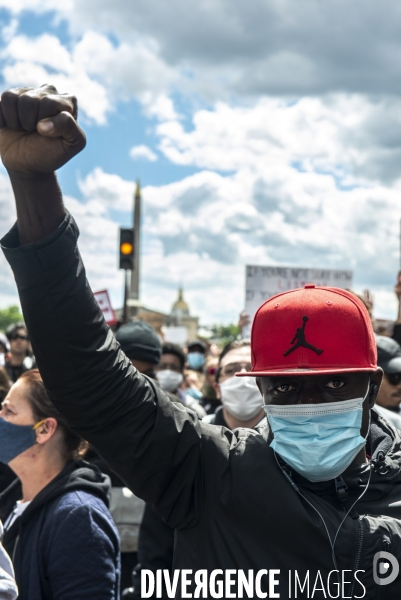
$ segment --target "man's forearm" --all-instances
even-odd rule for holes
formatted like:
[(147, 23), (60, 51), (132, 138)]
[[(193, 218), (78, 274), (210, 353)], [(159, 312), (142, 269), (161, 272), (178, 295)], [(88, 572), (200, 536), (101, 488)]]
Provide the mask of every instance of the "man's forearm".
[(9, 174), (15, 196), (17, 213), (19, 240), (21, 245), (26, 245), (43, 239), (57, 228), (65, 217), (65, 209), (63, 203), (61, 191), (55, 174), (36, 174), (31, 177), (23, 176), (20, 174), (9, 172)]

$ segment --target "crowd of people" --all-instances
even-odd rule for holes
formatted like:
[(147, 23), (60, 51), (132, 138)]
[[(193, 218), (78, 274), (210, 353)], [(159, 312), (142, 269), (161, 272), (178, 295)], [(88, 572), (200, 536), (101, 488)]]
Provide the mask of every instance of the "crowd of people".
[[(85, 146), (83, 133), (76, 123), (76, 100), (48, 85), (38, 90), (14, 89), (2, 94), (0, 110), (0, 151), (13, 185), (19, 221), (0, 242), (14, 272), (26, 324), (16, 322), (0, 338), (2, 408), (0, 414), (0, 518), (4, 528), (0, 553), (0, 592), (4, 598), (28, 600), (59, 600), (169, 597), (358, 598), (397, 600), (401, 595), (398, 561), (401, 557), (401, 346), (401, 310), (392, 336), (374, 335), (369, 305), (350, 291), (308, 285), (267, 299), (254, 316), (251, 340), (238, 338), (218, 350), (206, 340), (193, 340), (184, 347), (162, 341), (149, 325), (135, 318), (111, 333), (91, 292), (77, 246), (78, 228), (65, 207), (53, 172)], [(23, 136), (25, 144), (13, 144)]]
[[(12, 558), (21, 597), (42, 597), (44, 584), (51, 597), (73, 598), (85, 590), (89, 597), (117, 598), (120, 592), (125, 600), (141, 598), (141, 571), (173, 570), (174, 531), (150, 505), (133, 494), (92, 448), (70, 429), (65, 419), (51, 403), (36, 365), (25, 324), (19, 321), (0, 334), (0, 351), (4, 357), (0, 375), (2, 397), (0, 463), (0, 517), (4, 524), (3, 545)], [(148, 323), (134, 318), (114, 332), (120, 347), (136, 369), (156, 382), (172, 401), (194, 411), (203, 422), (228, 428), (254, 428), (265, 418), (260, 391), (254, 378), (236, 377), (235, 374), (252, 370), (251, 341), (239, 337), (221, 348), (207, 340), (195, 340), (183, 347), (162, 340)], [(401, 431), (401, 347), (393, 337), (376, 335), (378, 363), (385, 373), (373, 409)], [(16, 447), (14, 440), (24, 432)], [(92, 568), (85, 567), (89, 559)]]

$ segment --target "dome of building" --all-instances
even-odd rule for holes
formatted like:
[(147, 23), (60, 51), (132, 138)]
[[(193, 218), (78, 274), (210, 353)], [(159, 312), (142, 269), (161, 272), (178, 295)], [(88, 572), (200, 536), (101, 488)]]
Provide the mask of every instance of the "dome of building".
[(178, 297), (177, 301), (173, 304), (171, 311), (171, 314), (177, 316), (189, 316), (189, 313), (190, 314), (188, 305), (183, 298), (183, 290), (184, 289), (180, 288), (178, 293)]

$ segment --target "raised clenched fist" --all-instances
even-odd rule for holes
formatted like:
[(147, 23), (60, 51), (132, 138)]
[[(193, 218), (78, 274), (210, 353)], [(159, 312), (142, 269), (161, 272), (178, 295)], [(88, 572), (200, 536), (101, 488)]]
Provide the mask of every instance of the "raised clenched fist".
[(14, 88), (3, 93), (1, 97), (0, 110), (0, 152), (3, 163), (9, 173), (17, 174), (22, 177), (28, 177), (53, 172), (62, 166), (83, 149), (86, 142), (84, 133), (77, 123), (77, 103), (75, 97), (67, 94), (59, 94), (55, 87), (50, 85), (45, 85), (37, 89), (29, 88)]

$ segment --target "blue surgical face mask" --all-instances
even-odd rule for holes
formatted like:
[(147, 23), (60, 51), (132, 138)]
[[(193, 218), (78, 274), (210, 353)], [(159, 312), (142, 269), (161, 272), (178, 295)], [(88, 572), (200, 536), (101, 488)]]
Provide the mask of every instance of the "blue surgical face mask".
[(202, 353), (198, 352), (189, 352), (187, 356), (187, 360), (190, 367), (191, 368), (196, 370), (201, 368), (205, 363), (205, 357)]
[(364, 398), (360, 398), (329, 403), (293, 405), (265, 405), (264, 407), (274, 439), (270, 446), (290, 467), (310, 481), (315, 482), (332, 480), (342, 474), (365, 445), (366, 441), (360, 434), (362, 419), (362, 405), (369, 392), (369, 388)]
[(20, 454), (32, 446), (36, 443), (36, 428), (40, 426), (44, 421), (44, 419), (33, 426), (27, 426), (17, 425), (7, 421), (0, 417), (0, 462), (7, 464)]
[(199, 390), (195, 388), (189, 388), (185, 389), (185, 394), (188, 395), (197, 400), (200, 400), (202, 397), (202, 392)]

